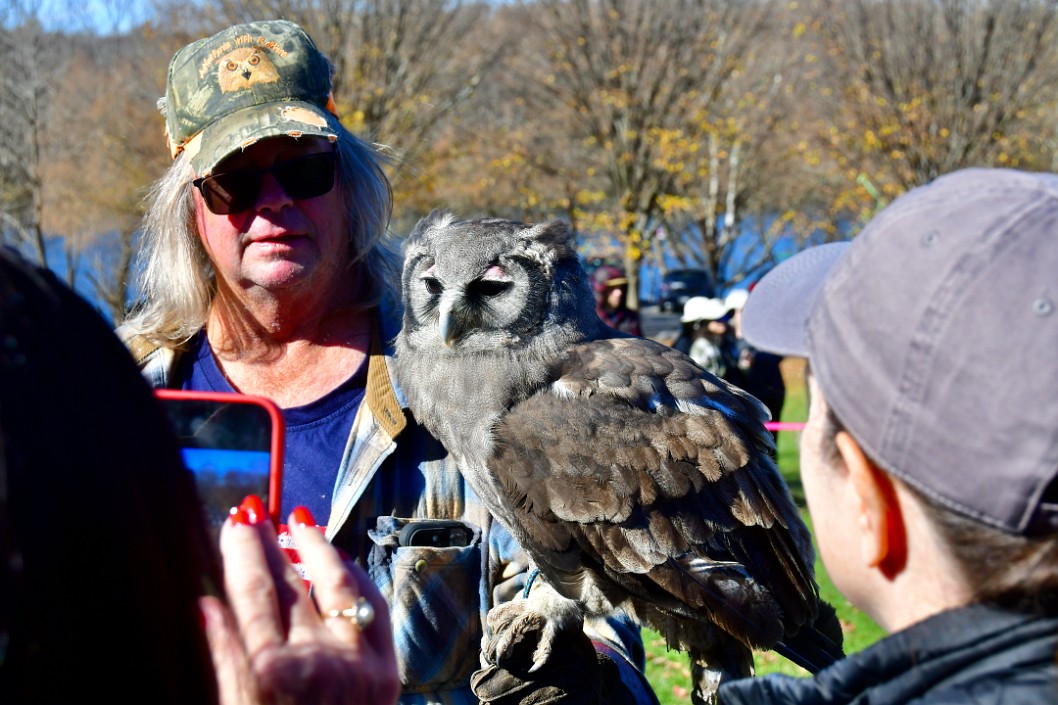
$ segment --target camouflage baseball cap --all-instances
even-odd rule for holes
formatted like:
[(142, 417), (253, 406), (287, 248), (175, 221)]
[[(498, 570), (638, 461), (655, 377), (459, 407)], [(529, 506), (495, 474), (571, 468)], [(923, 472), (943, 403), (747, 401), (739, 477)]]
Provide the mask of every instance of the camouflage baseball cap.
[(208, 176), (219, 162), (237, 149), (244, 149), (263, 138), (287, 135), (291, 136), (314, 135), (337, 141), (340, 128), (331, 92), (331, 65), (300, 26), (284, 19), (239, 24), (185, 46), (174, 55), (169, 65), (165, 103), (167, 141), (173, 158), (185, 151), (199, 176)]

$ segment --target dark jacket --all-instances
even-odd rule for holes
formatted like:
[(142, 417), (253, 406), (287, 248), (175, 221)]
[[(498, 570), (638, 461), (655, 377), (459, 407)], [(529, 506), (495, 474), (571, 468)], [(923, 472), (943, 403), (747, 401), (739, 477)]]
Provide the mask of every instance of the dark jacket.
[(809, 679), (778, 675), (738, 680), (720, 688), (719, 699), (722, 705), (804, 704), (821, 705), (855, 704), (860, 705), (941, 705), (1033, 705), (1058, 702), (1058, 618), (1041, 618), (980, 605), (946, 611), (882, 640), (861, 652), (855, 653)]

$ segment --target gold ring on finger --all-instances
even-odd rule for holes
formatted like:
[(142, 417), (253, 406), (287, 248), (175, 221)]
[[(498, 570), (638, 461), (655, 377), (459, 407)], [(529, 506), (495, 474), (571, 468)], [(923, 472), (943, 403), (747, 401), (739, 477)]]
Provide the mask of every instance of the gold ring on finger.
[(365, 628), (371, 624), (375, 617), (375, 609), (366, 598), (361, 597), (356, 600), (353, 606), (342, 610), (330, 610), (326, 613), (326, 617), (331, 618), (335, 618), (342, 617), (350, 619), (354, 626), (361, 628)]

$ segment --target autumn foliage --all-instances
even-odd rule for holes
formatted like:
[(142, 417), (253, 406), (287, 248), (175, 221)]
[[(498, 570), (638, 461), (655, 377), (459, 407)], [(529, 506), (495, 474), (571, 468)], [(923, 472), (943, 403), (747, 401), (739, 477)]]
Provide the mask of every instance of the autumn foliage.
[(723, 287), (757, 276), (781, 255), (780, 244), (851, 236), (877, 208), (908, 189), (957, 168), (980, 165), (1054, 170), (1058, 138), (1058, 0), (537, 0), (505, 3), (450, 0), (363, 0), (356, 2), (205, 2), (190, 13), (186, 3), (156, 1), (130, 27), (48, 22), (34, 4), (10, 0), (0, 5), (0, 228), (3, 240), (58, 269), (116, 319), (133, 294), (126, 289), (143, 194), (168, 164), (155, 100), (163, 93), (167, 58), (183, 43), (244, 19), (283, 16), (303, 23), (336, 66), (335, 100), (348, 127), (382, 145), (390, 157), (396, 200), (393, 229), (400, 234), (431, 208), (445, 206), (467, 216), (489, 213), (525, 219), (568, 218), (578, 230), (585, 255), (624, 264), (634, 279), (644, 264), (707, 266)]

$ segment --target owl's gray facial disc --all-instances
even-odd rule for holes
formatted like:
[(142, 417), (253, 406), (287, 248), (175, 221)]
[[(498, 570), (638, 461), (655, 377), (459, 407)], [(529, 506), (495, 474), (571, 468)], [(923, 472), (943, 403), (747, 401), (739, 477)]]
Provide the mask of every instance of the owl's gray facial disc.
[(434, 336), (444, 342), (447, 347), (460, 349), (464, 352), (516, 347), (529, 336), (538, 331), (547, 308), (549, 280), (538, 263), (529, 258), (517, 256), (502, 256), (486, 261), (462, 258), (436, 258), (427, 253), (409, 262), (405, 285), (410, 287), (410, 313), (415, 320), (411, 342), (427, 343), (425, 336)]

